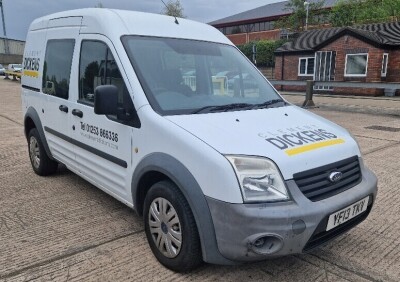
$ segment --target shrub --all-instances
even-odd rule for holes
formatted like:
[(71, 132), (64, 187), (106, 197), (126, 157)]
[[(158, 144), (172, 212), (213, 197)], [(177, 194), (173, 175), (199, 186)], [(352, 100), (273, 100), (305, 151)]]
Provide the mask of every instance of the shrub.
[(261, 40), (259, 41), (254, 41), (247, 43), (243, 45), (239, 45), (237, 46), (252, 62), (253, 58), (253, 44), (256, 44), (256, 56), (257, 66), (264, 67), (273, 67), (275, 64), (275, 57), (274, 53), (276, 49), (283, 45), (287, 40), (275, 40), (277, 41), (269, 40)]

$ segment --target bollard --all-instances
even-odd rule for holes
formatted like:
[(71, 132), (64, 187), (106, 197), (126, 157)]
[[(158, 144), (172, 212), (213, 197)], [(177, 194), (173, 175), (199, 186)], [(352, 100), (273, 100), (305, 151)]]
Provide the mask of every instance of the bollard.
[(313, 91), (314, 81), (310, 80), (307, 80), (306, 91), (306, 95), (305, 100), (302, 106), (304, 108), (315, 107), (315, 105), (312, 99), (313, 97)]

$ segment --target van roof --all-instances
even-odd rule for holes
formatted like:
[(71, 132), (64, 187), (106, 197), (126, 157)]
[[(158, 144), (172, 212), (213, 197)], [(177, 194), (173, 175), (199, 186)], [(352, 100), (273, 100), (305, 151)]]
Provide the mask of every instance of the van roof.
[(39, 18), (33, 21), (29, 29), (31, 31), (60, 27), (73, 26), (81, 26), (80, 33), (99, 33), (105, 35), (110, 38), (120, 37), (123, 35), (137, 35), (163, 37), (179, 38), (217, 42), (233, 45), (225, 36), (212, 26), (205, 24), (185, 19), (179, 18), (179, 24), (176, 24), (173, 17), (163, 15), (123, 10), (118, 10), (102, 8), (88, 8), (66, 11), (53, 14)]

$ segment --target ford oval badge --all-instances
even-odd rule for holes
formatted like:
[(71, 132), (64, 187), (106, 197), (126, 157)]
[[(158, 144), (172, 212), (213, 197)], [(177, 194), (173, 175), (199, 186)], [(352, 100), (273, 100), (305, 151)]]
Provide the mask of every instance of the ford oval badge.
[(335, 171), (331, 173), (330, 172), (329, 179), (332, 183), (336, 183), (336, 182), (340, 181), (341, 177), (342, 179), (343, 173), (341, 172)]

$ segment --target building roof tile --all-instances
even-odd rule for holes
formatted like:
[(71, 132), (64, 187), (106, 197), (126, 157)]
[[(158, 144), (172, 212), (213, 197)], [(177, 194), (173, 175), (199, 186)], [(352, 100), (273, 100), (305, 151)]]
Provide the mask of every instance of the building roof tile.
[(351, 27), (345, 27), (321, 29), (302, 32), (293, 40), (286, 43), (276, 50), (277, 53), (294, 52), (300, 52), (315, 51), (343, 35), (348, 34), (355, 36), (362, 40), (366, 41), (372, 44), (383, 47), (388, 46), (396, 46), (400, 47), (400, 23), (398, 22), (388, 23), (368, 24)]
[[(209, 24), (214, 26), (234, 24), (238, 22), (247, 21), (272, 17), (276, 17), (289, 14), (291, 13), (286, 8), (286, 4), (290, 1), (284, 1), (282, 2), (272, 3), (243, 12), (214, 21), (209, 23)], [(324, 8), (330, 8), (335, 4), (337, 0), (325, 0)], [(319, 0), (310, 0), (310, 2), (316, 2)]]

